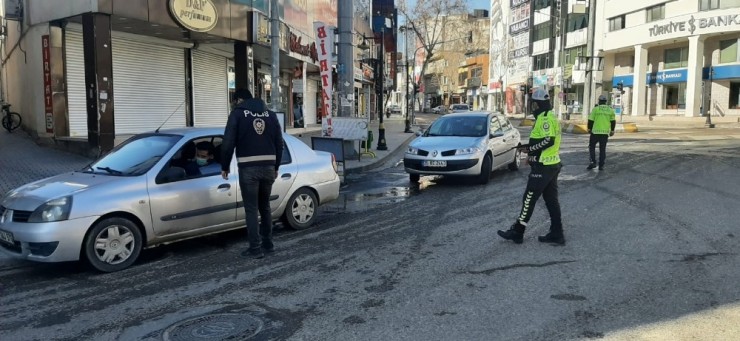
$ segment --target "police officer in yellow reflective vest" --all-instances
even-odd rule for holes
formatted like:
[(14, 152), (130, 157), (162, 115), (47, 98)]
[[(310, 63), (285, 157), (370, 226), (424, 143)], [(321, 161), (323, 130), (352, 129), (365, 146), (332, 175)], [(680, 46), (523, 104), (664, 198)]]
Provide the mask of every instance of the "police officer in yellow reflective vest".
[(557, 179), (562, 166), (560, 160), (559, 151), (561, 139), (561, 130), (560, 123), (555, 113), (552, 112), (552, 107), (549, 96), (543, 88), (534, 88), (531, 97), (536, 108), (533, 113), (536, 119), (530, 135), (529, 144), (520, 147), (520, 151), (528, 154), (528, 162), (531, 168), (524, 196), (520, 215), (509, 230), (499, 230), (498, 235), (503, 238), (519, 244), (523, 243), (523, 235), (527, 225), (533, 213), (536, 202), (542, 194), (551, 220), (550, 232), (546, 235), (537, 237), (540, 242), (564, 245), (565, 241), (562, 225), (560, 205), (558, 199), (558, 188)]
[(607, 105), (607, 97), (602, 94), (599, 98), (599, 103), (590, 113), (588, 121), (588, 130), (590, 134), (589, 147), (590, 163), (587, 169), (592, 169), (596, 167), (595, 147), (598, 142), (599, 145), (599, 170), (603, 170), (606, 156), (606, 147), (609, 136), (613, 136), (616, 124), (614, 111), (611, 107)]

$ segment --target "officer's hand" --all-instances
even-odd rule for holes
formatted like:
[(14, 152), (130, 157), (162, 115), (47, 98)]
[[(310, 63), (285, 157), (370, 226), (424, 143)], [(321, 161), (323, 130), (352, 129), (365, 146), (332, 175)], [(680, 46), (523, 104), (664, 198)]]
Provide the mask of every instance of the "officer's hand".
[(222, 170), (221, 175), (224, 180), (228, 180), (228, 178), (229, 172), (227, 171), (223, 171)]
[(615, 132), (613, 131), (612, 130), (609, 134), (609, 136), (613, 136)]
[(517, 151), (521, 153), (528, 153), (528, 148), (524, 146), (522, 146), (517, 148)]

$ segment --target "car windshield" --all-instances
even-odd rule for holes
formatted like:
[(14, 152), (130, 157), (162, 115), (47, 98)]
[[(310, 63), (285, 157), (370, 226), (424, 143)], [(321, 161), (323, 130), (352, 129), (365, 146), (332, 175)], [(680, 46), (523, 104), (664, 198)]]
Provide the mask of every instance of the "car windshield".
[(451, 108), (454, 110), (468, 110), (468, 106), (466, 105), (455, 105)]
[(157, 134), (155, 135), (142, 135), (131, 138), (113, 149), (110, 153), (86, 167), (82, 172), (105, 174), (115, 176), (137, 176), (145, 173), (171, 149), (174, 144), (182, 138), (182, 136), (176, 135)]
[(486, 135), (486, 127), (487, 117), (483, 116), (445, 116), (438, 119), (430, 126), (425, 135), (426, 136), (456, 136), (479, 137)]

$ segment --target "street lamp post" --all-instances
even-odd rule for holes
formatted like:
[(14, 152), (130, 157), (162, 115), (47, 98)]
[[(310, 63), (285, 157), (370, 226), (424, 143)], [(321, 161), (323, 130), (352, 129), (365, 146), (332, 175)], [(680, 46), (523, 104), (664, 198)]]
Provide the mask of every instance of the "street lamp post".
[(407, 54), (408, 52), (408, 31), (411, 29), (407, 26), (403, 26), (399, 29), (403, 31), (405, 35), (404, 42), (404, 50), (403, 55), (405, 60), (404, 64), (405, 72), (405, 103), (405, 128), (404, 133), (411, 133), (411, 126), (409, 116), (409, 97), (410, 99), (409, 88), (410, 79), (409, 70), (409, 59)]
[(378, 54), (377, 63), (378, 67), (375, 69), (378, 71), (376, 77), (376, 95), (378, 103), (377, 104), (377, 113), (379, 118), (378, 139), (377, 150), (388, 150), (385, 137), (385, 129), (383, 121), (383, 109), (384, 105), (383, 101), (383, 97), (385, 85), (384, 72), (384, 45), (385, 23), (381, 29), (381, 39)]

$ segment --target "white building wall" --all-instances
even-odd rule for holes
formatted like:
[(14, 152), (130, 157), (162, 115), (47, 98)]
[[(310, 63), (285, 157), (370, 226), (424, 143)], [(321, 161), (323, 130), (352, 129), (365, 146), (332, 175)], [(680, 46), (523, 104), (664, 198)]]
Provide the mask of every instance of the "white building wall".
[[(12, 105), (11, 110), (17, 112), (22, 116), (24, 128), (33, 134), (37, 134), (41, 136), (50, 136), (46, 132), (45, 116), (42, 50), (42, 36), (49, 34), (49, 26), (45, 24), (25, 28), (27, 31), (18, 45), (19, 40), (22, 33), (18, 31), (18, 21), (8, 21), (8, 33), (5, 44), (5, 52), (10, 55), (2, 71), (3, 75), (3, 90), (7, 101)], [(10, 54), (12, 49), (17, 46)]]

